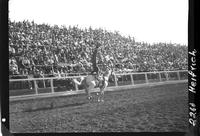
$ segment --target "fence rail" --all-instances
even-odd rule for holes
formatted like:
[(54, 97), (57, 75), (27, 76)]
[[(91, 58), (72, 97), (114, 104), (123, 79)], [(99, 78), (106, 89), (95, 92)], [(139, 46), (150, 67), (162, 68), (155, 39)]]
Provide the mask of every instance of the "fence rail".
[[(9, 95), (11, 99), (16, 97), (20, 98), (22, 96), (24, 97), (42, 95), (59, 93), (69, 91), (79, 91), (83, 89), (83, 86), (74, 84), (75, 83), (71, 80), (74, 79), (78, 79), (78, 80), (82, 77), (86, 77), (84, 76), (69, 76), (65, 77), (59, 77), (39, 78), (19, 79), (10, 79), (9, 82)], [(116, 74), (111, 76), (110, 75), (108, 88), (111, 87), (120, 87), (124, 86), (124, 87), (128, 86), (132, 86), (144, 84), (152, 84), (164, 82), (169, 81), (176, 81), (187, 80), (188, 76), (188, 71), (186, 70), (181, 70), (179, 71), (166, 71), (150, 72), (146, 72), (132, 73)]]

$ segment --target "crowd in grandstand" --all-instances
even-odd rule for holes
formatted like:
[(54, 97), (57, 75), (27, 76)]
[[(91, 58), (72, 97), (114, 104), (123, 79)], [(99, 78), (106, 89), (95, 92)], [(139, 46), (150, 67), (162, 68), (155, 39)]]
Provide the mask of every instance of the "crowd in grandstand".
[(47, 24), (37, 24), (32, 21), (14, 22), (9, 20), (9, 75), (31, 75), (35, 73), (40, 73), (40, 75), (49, 74), (59, 74), (79, 72), (80, 73), (86, 73), (91, 71), (91, 57), (93, 48), (97, 43), (102, 45), (100, 52), (98, 55), (98, 62), (100, 66), (103, 63), (107, 56), (114, 58), (115, 67), (115, 71), (121, 72), (130, 71), (134, 72), (147, 71), (178, 70), (187, 69), (187, 53), (188, 47), (170, 43), (159, 43), (151, 45), (143, 42), (136, 42), (133, 37), (122, 36), (119, 32), (110, 32), (101, 28), (97, 29), (88, 28), (82, 29), (77, 26), (70, 27), (62, 26), (51, 26)]

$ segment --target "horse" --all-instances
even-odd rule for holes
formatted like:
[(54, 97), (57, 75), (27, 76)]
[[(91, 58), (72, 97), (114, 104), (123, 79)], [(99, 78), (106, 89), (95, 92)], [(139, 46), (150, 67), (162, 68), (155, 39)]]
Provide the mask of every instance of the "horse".
[(107, 86), (108, 86), (108, 82), (110, 75), (114, 74), (113, 73), (112, 69), (108, 69), (104, 72), (106, 73), (103, 73), (103, 76), (101, 76), (99, 81), (96, 79), (94, 75), (89, 75), (84, 78), (83, 76), (81, 79), (81, 81), (76, 80), (78, 79), (73, 79), (74, 83), (78, 85), (83, 85), (84, 88), (87, 95), (87, 99), (90, 100), (92, 99), (91, 93), (90, 95), (92, 89), (94, 89), (99, 83), (99, 86), (98, 86), (100, 89), (100, 93), (97, 93), (98, 97), (98, 102), (102, 102), (104, 101), (103, 97), (104, 95), (104, 91)]

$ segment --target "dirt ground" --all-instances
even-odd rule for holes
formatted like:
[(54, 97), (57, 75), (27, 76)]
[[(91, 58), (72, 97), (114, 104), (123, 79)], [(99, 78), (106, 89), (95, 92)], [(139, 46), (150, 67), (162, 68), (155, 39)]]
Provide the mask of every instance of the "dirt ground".
[(70, 96), (51, 98), (30, 100), (14, 102), (11, 102), (9, 107), (10, 111), (10, 132), (22, 133), (65, 132), (173, 132), (186, 132), (188, 127), (188, 114), (187, 103), (188, 99), (187, 88), (187, 83), (178, 83), (180, 84), (163, 85), (125, 90), (110, 92), (105, 92), (104, 103), (98, 103), (96, 100), (96, 94), (93, 94), (93, 100), (89, 102), (85, 99), (85, 94)]

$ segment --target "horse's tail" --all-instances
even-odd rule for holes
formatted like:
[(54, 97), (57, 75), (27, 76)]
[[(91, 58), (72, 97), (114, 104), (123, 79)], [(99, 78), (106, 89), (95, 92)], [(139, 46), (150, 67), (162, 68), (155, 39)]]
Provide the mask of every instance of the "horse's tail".
[(81, 81), (79, 82), (75, 77), (73, 80), (75, 84), (80, 85), (81, 85), (84, 78), (82, 77), (81, 76)]
[(80, 85), (81, 85), (83, 80), (84, 80), (84, 77), (81, 77), (81, 81), (80, 82), (76, 79), (73, 79), (74, 83)]

